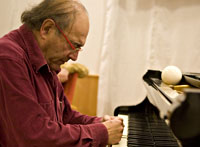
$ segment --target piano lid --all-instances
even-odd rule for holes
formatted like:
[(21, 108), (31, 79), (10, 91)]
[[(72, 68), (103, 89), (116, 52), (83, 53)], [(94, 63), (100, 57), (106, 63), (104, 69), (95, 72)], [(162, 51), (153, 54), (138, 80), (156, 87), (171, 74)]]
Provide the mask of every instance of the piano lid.
[(183, 74), (183, 78), (182, 79), (178, 85), (168, 85), (161, 81), (161, 71), (153, 70), (148, 70), (146, 74), (143, 76), (144, 84), (146, 88), (147, 92), (147, 96), (150, 102), (159, 109), (160, 113), (160, 116), (163, 118), (168, 117), (169, 113), (170, 113), (184, 101), (186, 97), (186, 94), (183, 89), (188, 88), (195, 89), (199, 89), (200, 83), (200, 77), (198, 73), (193, 73), (190, 75), (189, 73)]
[[(187, 73), (183, 74), (183, 77), (179, 85), (172, 86), (163, 83), (161, 79), (161, 71), (152, 70), (148, 70), (146, 74), (143, 77), (144, 83), (147, 90), (147, 96), (149, 100), (154, 106), (158, 108), (161, 118), (166, 118), (170, 121), (170, 126), (176, 137), (181, 140), (184, 145), (190, 144), (188, 145), (195, 145), (200, 144), (199, 140), (200, 140), (200, 73), (191, 73), (193, 74)], [(181, 86), (186, 88), (177, 90), (176, 88)]]

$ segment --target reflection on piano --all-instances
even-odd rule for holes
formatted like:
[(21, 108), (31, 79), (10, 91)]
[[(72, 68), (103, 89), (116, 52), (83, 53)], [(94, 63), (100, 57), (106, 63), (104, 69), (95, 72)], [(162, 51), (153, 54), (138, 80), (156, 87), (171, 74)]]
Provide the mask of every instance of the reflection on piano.
[[(147, 90), (147, 98), (141, 103), (135, 106), (120, 106), (115, 109), (114, 114), (116, 116), (123, 117), (125, 126), (122, 138), (119, 144), (112, 146), (115, 147), (174, 147), (188, 146), (195, 147), (200, 146), (200, 92), (199, 87), (194, 87), (200, 85), (200, 80), (196, 79), (192, 79), (191, 81), (195, 81), (195, 84), (191, 83), (185, 79), (184, 75), (180, 84), (184, 85), (188, 84), (191, 88), (183, 91), (178, 91), (162, 83), (161, 78), (161, 71), (156, 71), (150, 70), (144, 75), (143, 79), (145, 83)], [(192, 77), (196, 77), (194, 74), (191, 76), (187, 74), (186, 76)]]

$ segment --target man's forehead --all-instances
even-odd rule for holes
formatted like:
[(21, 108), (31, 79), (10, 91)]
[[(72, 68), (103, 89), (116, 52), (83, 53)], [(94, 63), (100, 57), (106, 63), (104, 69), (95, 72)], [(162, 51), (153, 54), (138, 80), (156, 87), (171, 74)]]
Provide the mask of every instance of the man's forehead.
[(73, 24), (70, 32), (69, 35), (72, 39), (74, 39), (75, 42), (77, 40), (79, 43), (84, 44), (88, 34), (89, 28), (89, 22), (87, 14), (82, 13), (79, 15), (77, 15), (76, 19)]

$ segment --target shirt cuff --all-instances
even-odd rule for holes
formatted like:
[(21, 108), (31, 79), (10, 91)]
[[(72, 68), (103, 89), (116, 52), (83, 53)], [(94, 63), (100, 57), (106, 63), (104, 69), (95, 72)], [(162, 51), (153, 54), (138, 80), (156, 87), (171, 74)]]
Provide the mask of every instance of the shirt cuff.
[(98, 147), (96, 146), (101, 147), (105, 147), (108, 143), (108, 134), (107, 129), (104, 124), (100, 123), (96, 124), (98, 123), (94, 124), (90, 124), (90, 126), (93, 136), (94, 136), (93, 141), (93, 146)]

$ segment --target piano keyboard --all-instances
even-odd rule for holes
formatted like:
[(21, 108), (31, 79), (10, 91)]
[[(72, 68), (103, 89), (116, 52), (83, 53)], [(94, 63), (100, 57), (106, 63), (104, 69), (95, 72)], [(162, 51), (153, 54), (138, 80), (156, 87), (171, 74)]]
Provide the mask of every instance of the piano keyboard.
[(141, 110), (141, 107), (139, 111), (135, 111), (129, 112), (126, 114), (124, 113), (120, 114), (119, 112), (118, 116), (124, 119), (124, 123), (125, 127), (124, 129), (122, 138), (118, 145), (112, 145), (112, 147), (124, 147), (128, 146), (129, 147), (178, 147), (180, 146), (174, 136), (171, 130), (164, 120), (159, 117), (156, 113), (151, 110), (153, 109), (147, 109)]

